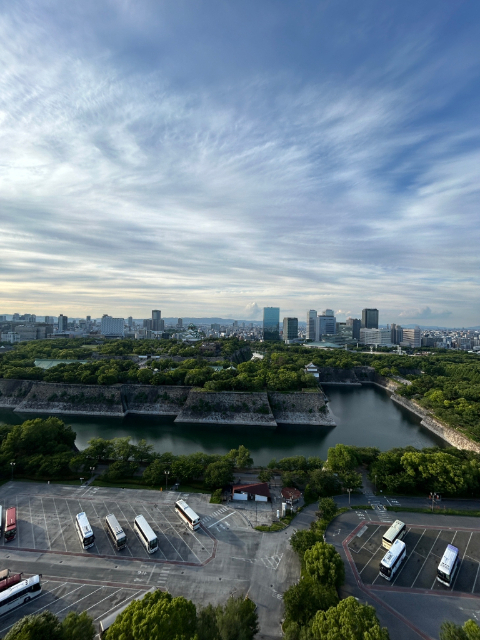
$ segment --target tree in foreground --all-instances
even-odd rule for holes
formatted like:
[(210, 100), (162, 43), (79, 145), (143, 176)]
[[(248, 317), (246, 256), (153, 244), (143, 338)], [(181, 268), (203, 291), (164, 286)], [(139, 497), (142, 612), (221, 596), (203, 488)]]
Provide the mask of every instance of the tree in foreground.
[(340, 639), (357, 640), (389, 640), (389, 635), (387, 629), (381, 627), (373, 607), (360, 604), (354, 597), (350, 596), (339, 603), (336, 607), (332, 607), (326, 611), (318, 611), (312, 622), (311, 631), (314, 640), (336, 640)]
[(304, 555), (305, 573), (321, 584), (334, 587), (339, 587), (343, 584), (345, 577), (345, 570), (343, 560), (333, 545), (323, 542), (317, 542), (314, 546), (306, 551)]
[(92, 640), (96, 634), (93, 622), (86, 612), (80, 613), (70, 612), (65, 619), (61, 623), (55, 615), (49, 611), (45, 611), (40, 614), (26, 616), (19, 621), (13, 626), (5, 637), (6, 640)]
[(334, 587), (322, 585), (317, 582), (310, 576), (305, 576), (297, 583), (293, 585), (284, 593), (283, 597), (285, 608), (285, 629), (293, 622), (304, 626), (308, 624), (318, 610), (326, 610), (337, 605), (339, 601), (337, 593)]
[(480, 640), (480, 627), (475, 621), (470, 619), (462, 627), (449, 621), (442, 622), (440, 633), (440, 640)]
[(109, 629), (106, 635), (106, 640), (188, 640), (193, 639), (196, 629), (196, 609), (194, 604), (182, 597), (173, 598), (169, 593), (156, 591), (147, 594), (139, 601), (132, 602), (123, 613), (118, 616), (115, 622)]
[(217, 607), (217, 622), (219, 634), (221, 640), (252, 640), (258, 631), (258, 617), (256, 611), (256, 606), (252, 600), (239, 596), (238, 598), (230, 597), (224, 606)]

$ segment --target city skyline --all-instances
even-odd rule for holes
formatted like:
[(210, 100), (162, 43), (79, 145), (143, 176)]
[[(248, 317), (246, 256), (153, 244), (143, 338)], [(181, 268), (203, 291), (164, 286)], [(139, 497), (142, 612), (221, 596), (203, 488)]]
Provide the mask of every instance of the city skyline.
[(147, 317), (155, 299), (164, 316), (214, 315), (260, 321), (263, 306), (280, 307), (282, 315), (304, 321), (307, 309), (333, 308), (338, 318), (357, 317), (363, 307), (381, 307), (381, 323), (416, 324), (455, 327), (480, 325), (479, 258), (478, 34), (480, 7), (474, 4), (377, 2), (303, 3), (302, 8), (272, 1), (223, 5), (201, 1), (187, 8), (181, 3), (83, 3), (69, 7), (56, 0), (48, 5), (20, 0), (5, 6), (0, 19), (0, 183), (1, 313), (32, 312), (101, 317), (103, 313)]

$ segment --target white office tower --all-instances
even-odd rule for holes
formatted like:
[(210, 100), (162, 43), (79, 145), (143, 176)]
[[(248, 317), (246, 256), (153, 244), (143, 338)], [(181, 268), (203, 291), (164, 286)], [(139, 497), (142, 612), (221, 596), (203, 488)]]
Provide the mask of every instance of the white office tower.
[(419, 326), (412, 329), (408, 329), (404, 328), (403, 331), (403, 342), (408, 342), (412, 348), (421, 347), (421, 331)]
[(367, 345), (390, 346), (392, 345), (391, 338), (391, 329), (376, 329), (374, 328), (370, 329), (364, 328), (360, 328), (360, 342)]
[(315, 326), (317, 315), (317, 310), (310, 310), (307, 312), (306, 333), (306, 340), (315, 340)]
[(105, 336), (113, 336), (124, 337), (124, 318), (114, 318), (110, 316), (105, 314), (102, 318), (101, 323), (101, 334)]

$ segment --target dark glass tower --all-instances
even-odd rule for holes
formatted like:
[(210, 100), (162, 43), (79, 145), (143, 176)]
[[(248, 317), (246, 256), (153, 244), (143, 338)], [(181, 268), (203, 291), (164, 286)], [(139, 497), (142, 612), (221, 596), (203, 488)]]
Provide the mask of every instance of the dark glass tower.
[(280, 308), (276, 307), (265, 307), (263, 311), (263, 337), (265, 341), (274, 341), (280, 339), (279, 328)]

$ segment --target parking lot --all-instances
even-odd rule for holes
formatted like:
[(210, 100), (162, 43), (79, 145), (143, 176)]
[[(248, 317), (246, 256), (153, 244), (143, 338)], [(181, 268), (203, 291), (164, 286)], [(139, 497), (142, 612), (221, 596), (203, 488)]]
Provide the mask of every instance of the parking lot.
[[(408, 589), (466, 593), (480, 595), (480, 531), (472, 529), (439, 528), (432, 526), (407, 526), (407, 533), (403, 539), (406, 545), (407, 556), (398, 572), (390, 582), (379, 576), (379, 563), (387, 551), (381, 544), (383, 534), (388, 528), (388, 524), (368, 522), (357, 527), (344, 547), (354, 564), (360, 580), (373, 588)], [(459, 549), (461, 564), (451, 589), (436, 580), (437, 567), (448, 543), (455, 545)]]
[(112, 610), (130, 602), (134, 598), (145, 593), (147, 589), (143, 588), (94, 585), (90, 584), (46, 579), (42, 582), (42, 592), (40, 596), (8, 613), (0, 618), (0, 636), (4, 635), (19, 618), (26, 615), (39, 613), (48, 610), (62, 618), (72, 611), (80, 612), (87, 611), (94, 621), (95, 625)]
[[(202, 565), (212, 557), (215, 541), (207, 526), (192, 532), (174, 510), (175, 495), (171, 494), (160, 502), (141, 500), (130, 494), (122, 500), (110, 500), (99, 496), (94, 488), (77, 490), (77, 496), (73, 497), (54, 495), (34, 495), (27, 493), (16, 493), (5, 506), (17, 506), (17, 537), (6, 544), (3, 537), (0, 544), (10, 549), (35, 550), (58, 554), (72, 554), (99, 555), (103, 557), (121, 557), (139, 561), (147, 559), (152, 562), (184, 563)], [(133, 527), (134, 518), (140, 514), (144, 515), (158, 537), (159, 549), (155, 554), (149, 555), (135, 533)], [(81, 545), (75, 527), (75, 515), (82, 511), (86, 513), (95, 535), (95, 545), (86, 551)], [(127, 547), (120, 551), (116, 550), (105, 528), (105, 516), (110, 513), (114, 513), (127, 536)]]

